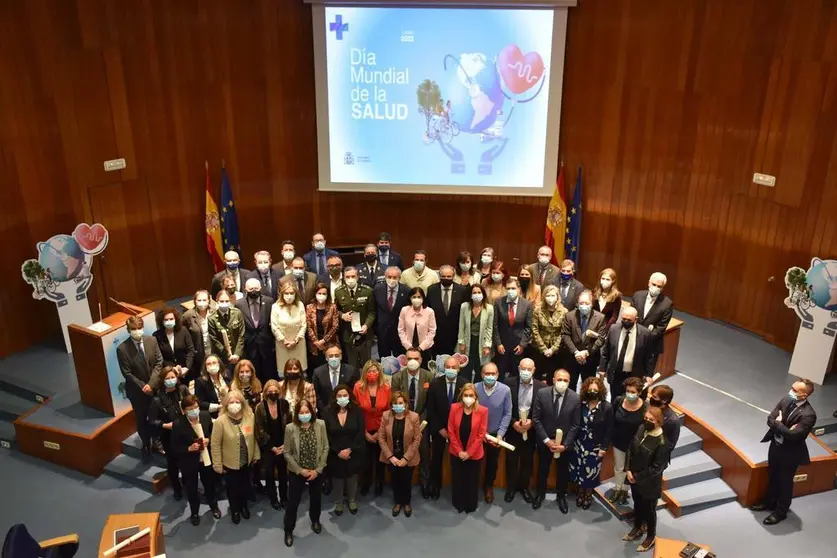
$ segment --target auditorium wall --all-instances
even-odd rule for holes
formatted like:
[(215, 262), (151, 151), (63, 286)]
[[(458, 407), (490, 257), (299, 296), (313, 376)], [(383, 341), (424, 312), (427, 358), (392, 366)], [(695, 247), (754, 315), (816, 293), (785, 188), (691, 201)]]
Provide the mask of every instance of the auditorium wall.
[[(311, 9), (300, 0), (127, 0), (29, 0), (0, 3), (0, 176), (3, 180), (0, 225), (6, 246), (0, 265), (5, 278), (0, 304), (6, 323), (0, 330), (0, 357), (22, 349), (57, 332), (58, 322), (50, 303), (33, 300), (19, 273), (22, 261), (35, 255), (35, 244), (82, 221), (103, 221), (111, 231), (110, 247), (96, 266), (92, 305), (110, 296), (136, 303), (181, 296), (208, 284), (212, 272), (203, 239), (204, 161), (208, 160), (217, 186), (221, 159), (226, 161), (237, 203), (245, 267), (259, 248), (277, 253), (284, 237), (306, 245), (311, 230), (322, 230), (332, 245), (364, 243), (383, 229), (392, 232), (396, 249), (407, 255), (416, 247), (427, 249), (431, 266), (452, 260), (458, 249), (493, 245), (505, 261), (531, 260), (542, 239), (546, 198), (339, 194), (317, 192)], [(585, 170), (580, 279), (590, 284), (603, 266), (616, 267), (623, 290), (642, 289), (649, 273), (659, 269), (670, 277), (669, 291), (679, 309), (741, 326), (789, 349), (795, 339), (797, 320), (782, 306), (784, 270), (791, 265), (806, 266), (811, 256), (837, 256), (837, 7), (827, 0), (582, 0), (570, 11), (560, 148), (571, 190), (579, 163)], [(775, 189), (751, 184), (754, 171), (777, 176)], [(104, 173), (102, 161), (123, 157), (126, 170)]]

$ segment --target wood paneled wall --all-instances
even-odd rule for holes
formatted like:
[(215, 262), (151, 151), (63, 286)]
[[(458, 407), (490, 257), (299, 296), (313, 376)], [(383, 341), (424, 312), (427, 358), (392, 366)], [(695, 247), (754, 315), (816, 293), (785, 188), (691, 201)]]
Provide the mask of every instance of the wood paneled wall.
[[(58, 323), (50, 303), (32, 300), (19, 271), (20, 262), (35, 255), (34, 244), (85, 220), (103, 220), (111, 232), (111, 248), (97, 267), (97, 292), (136, 302), (184, 295), (207, 283), (212, 270), (202, 242), (204, 160), (210, 160), (216, 185), (221, 158), (226, 160), (237, 202), (245, 265), (258, 248), (277, 252), (284, 237), (306, 244), (313, 229), (322, 229), (332, 245), (362, 243), (388, 229), (402, 254), (423, 246), (433, 266), (453, 259), (458, 249), (494, 245), (503, 260), (532, 260), (542, 237), (547, 200), (509, 197), (424, 196), (317, 193), (313, 57), (310, 7), (297, 0), (9, 0), (0, 3), (0, 219), (7, 246), (0, 265), (6, 279), (0, 297), (0, 309), (9, 321), (0, 331), (0, 356), (19, 350), (57, 330)], [(615, 267), (623, 290), (642, 288), (650, 271), (661, 270), (669, 276), (669, 291), (680, 309), (740, 325), (788, 348), (799, 323), (782, 305), (784, 269), (806, 264), (811, 256), (837, 256), (837, 1), (825, 0), (582, 0), (570, 12), (560, 147), (572, 185), (578, 163), (585, 167), (585, 209), (579, 278), (590, 284), (603, 266)], [(777, 176), (775, 189), (752, 185), (753, 171)], [(127, 169), (105, 174), (103, 160), (126, 157)]]

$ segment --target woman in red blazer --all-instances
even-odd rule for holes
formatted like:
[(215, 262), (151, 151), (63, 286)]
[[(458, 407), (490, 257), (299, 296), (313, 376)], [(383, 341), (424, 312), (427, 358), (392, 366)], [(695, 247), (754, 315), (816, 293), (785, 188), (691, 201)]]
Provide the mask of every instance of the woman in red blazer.
[(457, 403), (451, 406), (447, 429), (449, 440), (449, 451), (451, 455), (451, 478), (453, 504), (457, 511), (469, 513), (477, 510), (481, 462), (484, 456), (483, 443), (487, 431), (488, 409), (479, 404), (474, 384), (468, 383), (462, 387)]
[(383, 382), (383, 371), (380, 363), (370, 359), (364, 366), (360, 379), (354, 386), (354, 397), (364, 416), (365, 422), (366, 457), (367, 461), (362, 477), (361, 486), (361, 494), (366, 495), (369, 491), (374, 476), (376, 497), (382, 494), (385, 471), (385, 464), (380, 462), (380, 446), (378, 440), (378, 431), (380, 427), (383, 413), (390, 408), (391, 390), (389, 385)]

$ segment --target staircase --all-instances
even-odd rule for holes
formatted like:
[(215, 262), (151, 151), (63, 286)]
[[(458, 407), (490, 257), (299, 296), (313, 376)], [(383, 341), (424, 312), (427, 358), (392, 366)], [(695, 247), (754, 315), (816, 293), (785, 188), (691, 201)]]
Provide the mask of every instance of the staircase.
[(837, 418), (833, 418), (832, 415), (819, 419), (819, 420), (812, 432), (822, 443), (829, 447), (832, 451), (837, 452)]
[(142, 444), (138, 434), (134, 433), (122, 442), (122, 453), (105, 466), (104, 474), (151, 493), (158, 493), (164, 490), (168, 483), (165, 458), (153, 452), (151, 460), (147, 465), (141, 462), (141, 450)]
[(22, 415), (48, 400), (48, 396), (37, 391), (8, 381), (0, 378), (0, 448), (7, 449), (13, 449), (16, 445), (16, 433), (13, 423)]

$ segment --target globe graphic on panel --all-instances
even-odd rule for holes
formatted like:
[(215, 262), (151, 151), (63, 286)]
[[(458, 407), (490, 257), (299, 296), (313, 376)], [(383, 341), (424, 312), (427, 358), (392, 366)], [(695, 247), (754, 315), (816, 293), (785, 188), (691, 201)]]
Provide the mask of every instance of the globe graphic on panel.
[(48, 241), (38, 244), (39, 256), (38, 261), (43, 268), (48, 270), (55, 281), (62, 282), (74, 279), (82, 270), (85, 256), (77, 242), (70, 235), (62, 234), (51, 237)]
[(807, 281), (812, 289), (812, 299), (817, 306), (826, 310), (837, 310), (837, 261), (833, 260), (815, 260), (807, 274)]
[(480, 133), (490, 127), (496, 120), (504, 99), (500, 83), (500, 78), (494, 63), (481, 53), (468, 53), (460, 55), (458, 64), (448, 64), (448, 81), (442, 93), (445, 102), (450, 101), (453, 113), (452, 120), (458, 124), (461, 131), (465, 133)]

